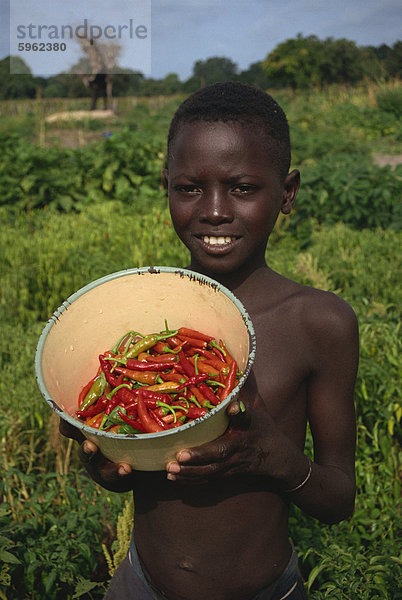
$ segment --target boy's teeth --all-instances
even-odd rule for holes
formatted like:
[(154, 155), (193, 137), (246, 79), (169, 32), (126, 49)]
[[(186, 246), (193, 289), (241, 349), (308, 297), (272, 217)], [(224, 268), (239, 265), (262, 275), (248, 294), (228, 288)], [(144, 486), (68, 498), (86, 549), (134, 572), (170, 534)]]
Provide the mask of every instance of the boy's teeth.
[(222, 245), (226, 243), (230, 243), (232, 241), (232, 237), (228, 236), (221, 236), (217, 237), (213, 236), (203, 236), (203, 240), (206, 244), (215, 245)]

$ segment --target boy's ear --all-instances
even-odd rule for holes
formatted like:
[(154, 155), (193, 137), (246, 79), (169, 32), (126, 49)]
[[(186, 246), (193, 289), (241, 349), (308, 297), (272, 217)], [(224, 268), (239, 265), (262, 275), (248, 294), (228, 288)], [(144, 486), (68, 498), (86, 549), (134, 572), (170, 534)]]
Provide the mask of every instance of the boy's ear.
[(284, 184), (282, 204), (281, 207), (281, 212), (284, 214), (289, 214), (293, 207), (300, 185), (300, 172), (296, 169), (294, 169), (286, 176)]
[(161, 183), (164, 189), (167, 191), (168, 187), (168, 171), (167, 169), (163, 169), (161, 172)]

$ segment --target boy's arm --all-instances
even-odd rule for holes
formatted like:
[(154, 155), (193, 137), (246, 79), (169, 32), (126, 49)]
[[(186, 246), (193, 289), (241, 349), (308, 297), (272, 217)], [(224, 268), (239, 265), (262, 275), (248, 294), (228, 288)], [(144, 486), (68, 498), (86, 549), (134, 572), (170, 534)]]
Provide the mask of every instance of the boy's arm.
[[(298, 446), (283, 433), (270, 417), (257, 393), (255, 381), (250, 377), (241, 396), (247, 407), (246, 414), (239, 413), (239, 402), (233, 403), (228, 410), (233, 415), (232, 424), (225, 435), (211, 443), (178, 453), (178, 460), (168, 464), (168, 479), (188, 481), (245, 472), (269, 477), (280, 493), (287, 495), (306, 512), (324, 522), (333, 523), (348, 517), (353, 512), (355, 491), (354, 465), (355, 445), (355, 418), (353, 393), (358, 361), (358, 334), (357, 321), (353, 311), (347, 304), (332, 295), (327, 295), (326, 302), (318, 301), (316, 306), (310, 306), (312, 318), (307, 318), (305, 325), (309, 343), (303, 351), (309, 353), (309, 361), (312, 366), (308, 389), (308, 416), (314, 441), (314, 461), (310, 467), (308, 459)], [(306, 484), (298, 487), (307, 478)], [(287, 492), (297, 487), (293, 493)]]
[[(354, 399), (354, 388), (358, 364), (358, 329), (357, 320), (353, 311), (347, 304), (333, 297), (330, 301), (335, 301), (334, 310), (328, 311), (323, 306), (321, 318), (316, 310), (315, 327), (311, 328), (311, 350), (315, 367), (309, 380), (308, 393), (308, 416), (314, 444), (314, 461), (311, 467), (311, 473), (306, 484), (290, 494), (291, 499), (306, 512), (325, 522), (332, 523), (348, 517), (353, 513), (355, 494), (355, 456), (356, 434)], [(304, 480), (300, 471), (298, 480), (295, 472), (288, 476), (289, 489), (294, 488)], [(306, 476), (307, 469), (306, 464), (303, 469)]]

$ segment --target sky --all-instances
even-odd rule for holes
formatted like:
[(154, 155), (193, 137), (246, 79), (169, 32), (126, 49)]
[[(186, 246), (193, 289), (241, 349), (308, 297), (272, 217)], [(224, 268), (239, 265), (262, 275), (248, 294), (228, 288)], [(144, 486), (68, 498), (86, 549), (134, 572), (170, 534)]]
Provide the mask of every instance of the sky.
[[(401, 39), (402, 6), (399, 0), (117, 0), (113, 1), (107, 0), (107, 16), (110, 22), (126, 22), (133, 14), (135, 24), (145, 22), (146, 17), (138, 17), (138, 2), (148, 3), (151, 10), (150, 22), (147, 26), (150, 55), (145, 69), (140, 69), (148, 77), (160, 79), (171, 73), (177, 73), (182, 82), (191, 76), (194, 62), (216, 56), (230, 58), (238, 67), (239, 71), (247, 69), (251, 64), (264, 59), (278, 44), (299, 34), (304, 36), (315, 35), (322, 40), (328, 37), (350, 39), (360, 46), (385, 44), (390, 45)], [(0, 59), (9, 55), (10, 24), (9, 17), (9, 2), (14, 3), (13, 11), (18, 4), (22, 9), (35, 6), (37, 11), (42, 3), (51, 7), (46, 13), (49, 20), (59, 18), (63, 5), (71, 6), (73, 1), (57, 0), (0, 0)], [(52, 57), (55, 62), (51, 68), (57, 73), (67, 69), (80, 56), (78, 47), (76, 56), (72, 50)], [(133, 48), (121, 40), (122, 49), (119, 60), (121, 66), (135, 69)], [(88, 10), (95, 7), (99, 15), (102, 11), (102, 0), (73, 0)], [(32, 52), (26, 61), (35, 75), (41, 75)]]

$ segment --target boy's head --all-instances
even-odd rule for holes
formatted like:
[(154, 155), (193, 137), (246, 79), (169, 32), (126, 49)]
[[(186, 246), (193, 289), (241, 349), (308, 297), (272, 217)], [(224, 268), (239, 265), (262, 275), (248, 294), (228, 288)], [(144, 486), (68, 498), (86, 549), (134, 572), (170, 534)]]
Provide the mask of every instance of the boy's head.
[(268, 94), (252, 86), (236, 82), (223, 82), (211, 85), (201, 89), (189, 96), (180, 106), (173, 117), (168, 134), (168, 159), (169, 157), (174, 139), (182, 125), (200, 122), (217, 122), (238, 123), (254, 129), (264, 137), (271, 157), (279, 171), (280, 176), (283, 180), (289, 171), (291, 155), (289, 129), (285, 113), (273, 98)]
[(299, 173), (295, 170), (289, 173), (290, 154), (289, 131), (286, 117), (276, 102), (267, 94), (250, 86), (232, 82), (213, 84), (193, 94), (179, 107), (171, 123), (168, 140), (168, 168), (163, 173), (163, 183), (168, 191), (170, 212), (176, 232), (191, 253), (191, 268), (206, 274), (223, 277), (235, 277), (265, 265), (265, 252), (268, 239), (280, 211), (287, 214), (292, 208), (299, 185)]

